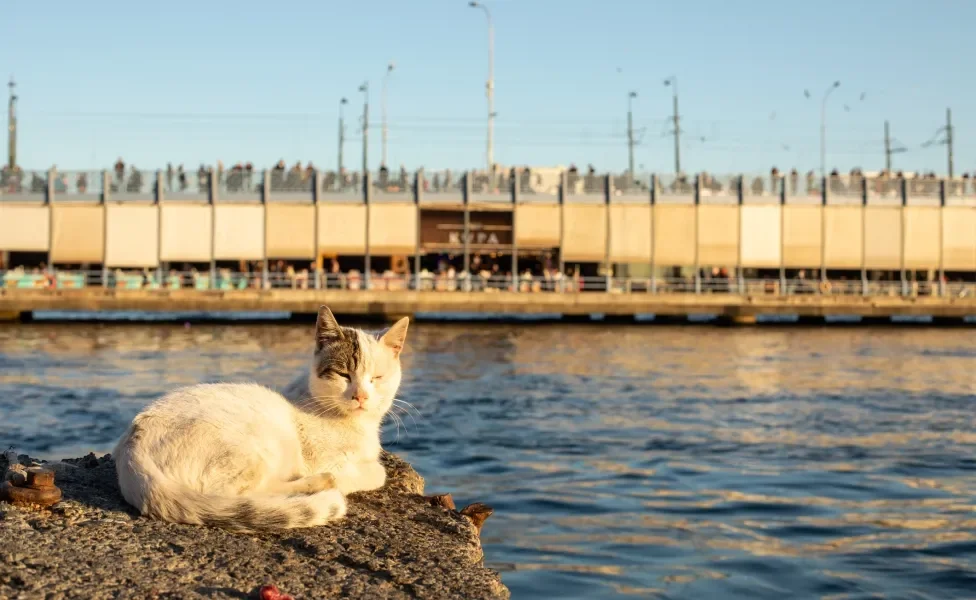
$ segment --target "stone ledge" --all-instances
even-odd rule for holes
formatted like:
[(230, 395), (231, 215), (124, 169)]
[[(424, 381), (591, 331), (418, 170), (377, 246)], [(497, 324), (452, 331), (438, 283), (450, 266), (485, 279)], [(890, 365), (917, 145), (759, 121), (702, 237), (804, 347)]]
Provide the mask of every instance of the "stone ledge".
[[(422, 497), (424, 482), (409, 464), (392, 454), (383, 456), (389, 479), (383, 490), (351, 495), (346, 519), (318, 528), (288, 530), (276, 534), (244, 535), (206, 527), (166, 523), (141, 517), (120, 497), (112, 458), (91, 456), (52, 465), (65, 499), (48, 509), (33, 510), (0, 503), (0, 598), (106, 598), (237, 599), (256, 598), (259, 586), (272, 583), (298, 600), (317, 598), (443, 598), (490, 599), (510, 597), (496, 572), (485, 568), (477, 528), (458, 513), (434, 506)], [(7, 467), (7, 460), (0, 455), (0, 473)]]

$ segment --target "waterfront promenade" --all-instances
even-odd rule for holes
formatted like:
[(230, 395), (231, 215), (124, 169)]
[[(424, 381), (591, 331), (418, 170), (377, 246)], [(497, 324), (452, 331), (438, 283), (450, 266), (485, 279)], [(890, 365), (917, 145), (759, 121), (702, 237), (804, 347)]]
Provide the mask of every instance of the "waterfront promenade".
[(90, 287), (79, 289), (0, 289), (0, 312), (10, 317), (34, 311), (250, 312), (279, 311), (297, 314), (314, 314), (322, 304), (327, 304), (338, 314), (378, 318), (425, 313), (453, 316), (499, 315), (511, 317), (553, 315), (580, 317), (596, 314), (625, 318), (651, 314), (661, 317), (686, 317), (690, 315), (714, 315), (729, 322), (747, 324), (759, 316), (796, 315), (802, 319), (844, 315), (873, 319), (896, 317), (926, 317), (960, 321), (968, 316), (976, 316), (976, 296), (972, 293), (938, 296), (864, 295), (803, 295), (716, 293), (577, 292), (525, 293), (504, 291), (454, 292), (399, 290), (311, 290), (292, 289), (198, 290), (192, 289), (158, 290), (143, 289), (135, 290)]

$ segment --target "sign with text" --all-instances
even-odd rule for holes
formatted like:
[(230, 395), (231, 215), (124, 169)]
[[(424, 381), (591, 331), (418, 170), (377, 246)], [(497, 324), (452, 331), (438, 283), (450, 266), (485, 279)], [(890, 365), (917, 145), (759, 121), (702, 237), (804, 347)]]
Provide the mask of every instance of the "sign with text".
[[(429, 249), (462, 249), (465, 243), (464, 232), (464, 212), (453, 210), (435, 210), (421, 209), (421, 247)], [(510, 248), (513, 242), (512, 229), (512, 211), (471, 211), (467, 239), (469, 247), (474, 250), (488, 250)]]

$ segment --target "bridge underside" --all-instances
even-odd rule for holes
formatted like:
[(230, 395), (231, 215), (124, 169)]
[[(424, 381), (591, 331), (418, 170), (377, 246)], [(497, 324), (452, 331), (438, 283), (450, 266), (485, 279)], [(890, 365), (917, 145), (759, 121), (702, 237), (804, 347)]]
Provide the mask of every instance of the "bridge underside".
[(958, 319), (976, 315), (976, 298), (869, 296), (804, 296), (697, 294), (448, 292), (315, 290), (128, 290), (87, 288), (78, 290), (27, 290), (9, 289), (0, 291), (0, 312), (7, 315), (46, 311), (242, 312), (289, 312), (295, 314), (313, 314), (325, 303), (337, 314), (381, 317), (422, 313), (453, 315), (499, 315), (516, 316), (549, 315), (579, 316), (597, 314), (618, 317), (652, 314), (664, 317), (706, 314), (735, 322), (748, 322), (758, 316), (795, 315), (803, 319), (812, 317), (845, 316), (870, 318), (923, 317)]

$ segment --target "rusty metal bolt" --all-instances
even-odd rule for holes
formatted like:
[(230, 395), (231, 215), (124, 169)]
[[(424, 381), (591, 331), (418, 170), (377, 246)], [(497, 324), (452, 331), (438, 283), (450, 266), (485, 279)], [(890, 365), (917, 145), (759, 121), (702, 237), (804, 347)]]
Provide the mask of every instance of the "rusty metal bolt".
[(493, 508), (483, 503), (474, 503), (465, 507), (459, 511), (461, 515), (468, 519), (476, 528), (480, 537), (483, 524), (494, 512)]
[(54, 472), (42, 467), (29, 467), (27, 471), (26, 485), (36, 489), (40, 489), (54, 486)]
[(61, 490), (54, 485), (54, 472), (43, 467), (29, 467), (27, 471), (26, 481), (19, 485), (11, 481), (4, 481), (0, 487), (0, 501), (5, 501), (15, 505), (29, 505), (50, 506), (60, 501), (62, 494)]
[(451, 495), (449, 493), (422, 497), (426, 502), (434, 507), (439, 507), (450, 510), (462, 516), (472, 523), (480, 534), (484, 523), (494, 512), (493, 508), (483, 503), (474, 503), (469, 505), (458, 511)]
[(455, 510), (456, 506), (450, 493), (435, 495), (425, 497), (428, 502), (433, 506), (447, 508), (445, 509)]

